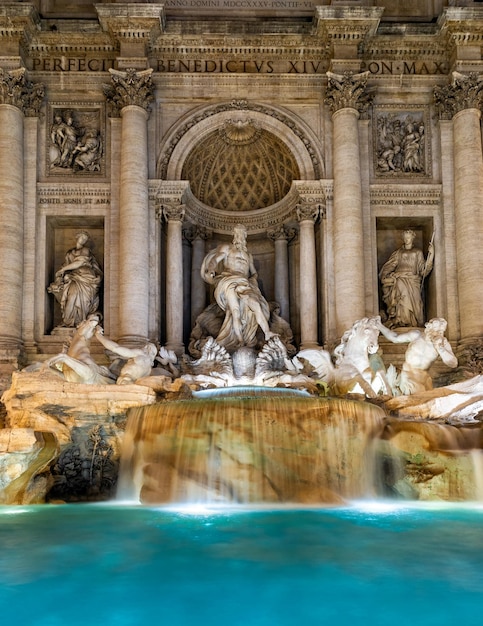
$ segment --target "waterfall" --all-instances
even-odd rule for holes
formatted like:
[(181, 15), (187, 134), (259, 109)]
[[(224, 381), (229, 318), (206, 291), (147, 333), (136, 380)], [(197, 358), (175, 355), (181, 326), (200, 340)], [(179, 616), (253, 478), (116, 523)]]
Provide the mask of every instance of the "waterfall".
[(372, 464), (369, 457), (370, 442), (383, 431), (384, 412), (378, 407), (367, 403), (338, 398), (314, 398), (291, 390), (277, 389), (233, 389), (229, 392), (201, 398), (166, 402), (130, 410), (124, 444), (118, 498), (151, 503), (303, 503), (307, 504), (338, 503), (347, 498), (360, 498), (372, 494)]

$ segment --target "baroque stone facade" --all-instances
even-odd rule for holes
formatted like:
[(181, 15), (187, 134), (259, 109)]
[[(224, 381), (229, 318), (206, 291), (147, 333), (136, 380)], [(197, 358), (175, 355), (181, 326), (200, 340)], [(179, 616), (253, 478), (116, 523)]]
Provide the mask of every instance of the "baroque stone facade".
[(467, 0), (408, 3), (403, 9), (397, 1), (277, 0), (247, 2), (170, 0), (164, 3), (36, 0), (2, 2), (0, 11), (0, 257), (3, 269), (0, 308), (0, 362), (5, 372), (59, 352), (66, 338), (59, 302), (47, 291), (78, 231), (89, 233), (89, 248), (103, 272), (98, 301), (107, 335), (127, 345), (138, 345), (149, 339), (183, 353), (198, 314), (213, 300), (198, 271), (205, 252), (230, 239), (237, 222), (246, 226), (262, 292), (268, 301), (279, 301), (282, 317), (291, 324), (298, 347), (333, 346), (356, 319), (385, 312), (379, 273), (407, 229), (415, 231), (415, 245), (426, 254), (431, 240), (435, 246), (434, 266), (421, 285), (425, 319), (441, 316), (448, 320), (448, 338), (461, 350), (483, 336), (483, 271), (483, 161), (481, 140), (483, 5)]

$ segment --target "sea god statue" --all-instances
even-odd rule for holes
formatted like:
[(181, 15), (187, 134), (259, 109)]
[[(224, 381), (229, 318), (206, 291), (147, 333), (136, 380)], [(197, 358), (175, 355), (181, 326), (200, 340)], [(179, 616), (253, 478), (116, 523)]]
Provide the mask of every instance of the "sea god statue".
[(275, 334), (270, 331), (269, 324), (270, 310), (267, 302), (261, 293), (257, 281), (257, 275), (252, 255), (248, 252), (246, 243), (247, 233), (245, 226), (237, 225), (234, 229), (233, 240), (231, 244), (222, 244), (207, 254), (202, 264), (201, 275), (206, 282), (215, 286), (214, 296), (218, 305), (226, 313), (220, 332), (216, 338), (216, 342), (230, 352), (243, 346), (250, 347), (255, 346), (258, 327), (262, 329), (266, 342)]
[(85, 230), (76, 234), (76, 243), (75, 247), (67, 251), (64, 262), (60, 269), (56, 272), (55, 279), (46, 290), (53, 294), (61, 307), (63, 326), (68, 327), (77, 327), (79, 323), (87, 319), (89, 315), (97, 312), (99, 305), (99, 290), (103, 275), (102, 271), (90, 248), (86, 245), (89, 239), (89, 235)]

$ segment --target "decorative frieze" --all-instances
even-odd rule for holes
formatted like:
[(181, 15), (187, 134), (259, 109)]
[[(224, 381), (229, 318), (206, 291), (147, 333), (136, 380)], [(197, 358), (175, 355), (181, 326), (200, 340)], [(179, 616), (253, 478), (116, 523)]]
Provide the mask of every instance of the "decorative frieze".
[(104, 93), (107, 99), (110, 114), (113, 116), (118, 116), (122, 108), (133, 105), (143, 108), (148, 113), (151, 103), (154, 99), (154, 86), (152, 80), (152, 69), (138, 71), (134, 68), (130, 68), (125, 71), (118, 71), (110, 68), (112, 84), (103, 86)]
[(38, 116), (40, 111), (44, 96), (44, 86), (39, 83), (33, 83), (27, 79), (25, 69), (21, 68), (7, 72), (0, 68), (0, 104), (8, 104), (21, 109), (26, 116)]
[(367, 90), (367, 83), (369, 72), (365, 72), (357, 74), (353, 74), (349, 71), (342, 74), (327, 73), (328, 79), (327, 91), (325, 101), (332, 113), (344, 108), (352, 108), (357, 110), (360, 114), (364, 114), (367, 110), (372, 102), (374, 95)]

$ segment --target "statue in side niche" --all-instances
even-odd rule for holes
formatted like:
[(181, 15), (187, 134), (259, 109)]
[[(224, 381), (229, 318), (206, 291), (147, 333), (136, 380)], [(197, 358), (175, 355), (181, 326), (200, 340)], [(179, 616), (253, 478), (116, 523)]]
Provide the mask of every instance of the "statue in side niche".
[(267, 302), (261, 293), (257, 281), (257, 274), (252, 256), (248, 251), (246, 242), (247, 234), (246, 228), (242, 224), (234, 227), (233, 243), (229, 244), (222, 244), (207, 254), (202, 264), (201, 275), (205, 281), (215, 286), (214, 296), (219, 307), (226, 313), (221, 329), (215, 341), (230, 352), (242, 346), (253, 347), (256, 343), (256, 336), (259, 326), (264, 334), (265, 342), (275, 335), (269, 328), (270, 309)]
[(378, 322), (379, 331), (393, 343), (409, 343), (405, 355), (405, 359), (399, 377), (398, 386), (402, 395), (409, 395), (431, 390), (433, 386), (432, 379), (428, 372), (429, 368), (439, 357), (448, 367), (455, 368), (458, 364), (457, 358), (454, 354), (450, 344), (444, 334), (448, 325), (444, 318), (434, 318), (425, 324), (425, 330), (414, 329), (401, 333), (397, 333)]
[(387, 324), (390, 328), (399, 327), (424, 327), (424, 313), (422, 293), (422, 284), (424, 279), (431, 271), (433, 267), (434, 251), (433, 237), (428, 247), (428, 253), (425, 260), (422, 250), (414, 247), (415, 231), (408, 229), (403, 232), (403, 246), (392, 253), (389, 259), (383, 266), (379, 275), (382, 286), (382, 296), (387, 308)]
[(65, 260), (61, 268), (56, 272), (55, 279), (46, 290), (53, 295), (60, 304), (63, 324), (66, 327), (76, 327), (90, 315), (96, 312), (99, 306), (99, 291), (103, 273), (96, 259), (88, 246), (89, 235), (85, 230), (76, 234), (76, 245), (66, 253)]

